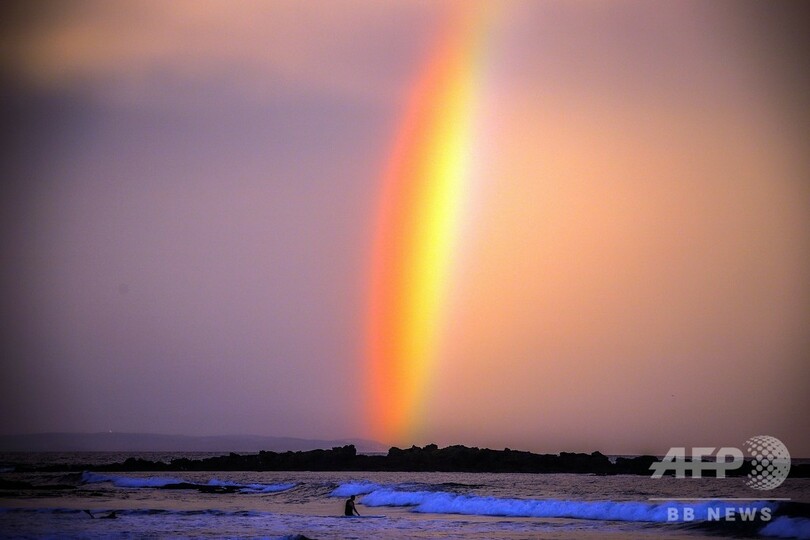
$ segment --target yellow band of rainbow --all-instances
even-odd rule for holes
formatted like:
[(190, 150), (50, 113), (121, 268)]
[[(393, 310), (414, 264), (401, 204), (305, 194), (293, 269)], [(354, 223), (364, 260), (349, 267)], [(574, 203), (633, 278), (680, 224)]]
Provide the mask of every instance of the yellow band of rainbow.
[(482, 11), (475, 4), (458, 4), (465, 7), (455, 15), (440, 39), (409, 100), (384, 177), (373, 243), (367, 329), (368, 395), (368, 416), (373, 436), (384, 441), (398, 441), (415, 436), (428, 378), (436, 363), (454, 251), (468, 180), (470, 155), (473, 142), (473, 112), (477, 62), (482, 38)]

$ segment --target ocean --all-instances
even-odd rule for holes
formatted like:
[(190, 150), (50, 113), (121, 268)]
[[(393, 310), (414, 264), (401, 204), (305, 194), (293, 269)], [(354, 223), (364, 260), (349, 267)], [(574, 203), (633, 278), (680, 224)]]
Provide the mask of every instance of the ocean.
[[(0, 470), (0, 537), (24, 539), (61, 538), (145, 538), (396, 539), (471, 539), (678, 538), (684, 539), (751, 538), (810, 538), (810, 479), (790, 478), (773, 491), (757, 491), (746, 486), (742, 478), (652, 478), (648, 476), (571, 474), (361, 472), (235, 472), (105, 473), (19, 473), (7, 466)], [(179, 454), (67, 454), (0, 456), (4, 463), (113, 463), (128, 457), (175, 459)], [(342, 517), (345, 499), (356, 494), (361, 517)], [(103, 519), (114, 511), (116, 519)]]

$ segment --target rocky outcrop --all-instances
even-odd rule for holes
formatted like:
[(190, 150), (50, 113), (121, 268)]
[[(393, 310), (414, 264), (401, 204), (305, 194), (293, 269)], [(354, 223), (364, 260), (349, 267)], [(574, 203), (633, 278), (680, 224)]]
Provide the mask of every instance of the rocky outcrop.
[[(106, 465), (55, 465), (36, 468), (16, 466), (18, 472), (35, 471), (46, 472), (69, 471), (286, 471), (353, 471), (484, 472), (564, 473), (609, 475), (616, 474), (651, 475), (650, 465), (659, 459), (653, 456), (620, 457), (613, 461), (599, 452), (585, 453), (538, 454), (508, 449), (498, 450), (457, 445), (443, 448), (431, 444), (424, 447), (413, 446), (407, 449), (391, 448), (386, 455), (359, 455), (354, 446), (350, 445), (323, 450), (277, 452), (263, 451), (256, 454), (231, 454), (201, 459), (180, 458), (167, 462), (130, 458), (122, 462)], [(810, 465), (793, 465), (790, 477), (810, 477)], [(747, 474), (751, 465), (747, 461), (741, 468), (730, 473), (737, 476)]]

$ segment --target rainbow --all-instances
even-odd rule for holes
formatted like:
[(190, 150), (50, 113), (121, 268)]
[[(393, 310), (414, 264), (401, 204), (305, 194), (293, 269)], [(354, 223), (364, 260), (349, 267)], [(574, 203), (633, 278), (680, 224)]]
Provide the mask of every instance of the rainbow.
[(469, 184), (470, 162), (474, 140), (476, 85), (486, 17), (479, 4), (460, 3), (461, 8), (450, 20), (411, 94), (384, 174), (373, 241), (367, 327), (368, 397), (368, 418), (373, 436), (382, 441), (405, 441), (416, 436), (430, 377), (436, 366), (455, 249)]

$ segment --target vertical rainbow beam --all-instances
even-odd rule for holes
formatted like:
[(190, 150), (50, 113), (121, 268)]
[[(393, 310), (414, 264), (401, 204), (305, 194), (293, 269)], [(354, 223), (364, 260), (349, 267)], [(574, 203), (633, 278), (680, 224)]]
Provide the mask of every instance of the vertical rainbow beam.
[(383, 181), (383, 187), (373, 242), (370, 295), (367, 334), (367, 358), (369, 366), (368, 415), (374, 437), (387, 442), (404, 441), (416, 435), (417, 423), (429, 376), (436, 363), (455, 242), (463, 206), (473, 134), (473, 105), (478, 51), (482, 37), (483, 12), (476, 3), (459, 3), (460, 11), (448, 27), (410, 98)]

